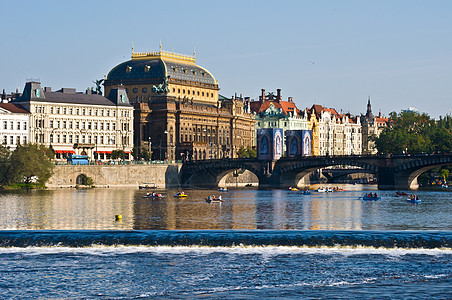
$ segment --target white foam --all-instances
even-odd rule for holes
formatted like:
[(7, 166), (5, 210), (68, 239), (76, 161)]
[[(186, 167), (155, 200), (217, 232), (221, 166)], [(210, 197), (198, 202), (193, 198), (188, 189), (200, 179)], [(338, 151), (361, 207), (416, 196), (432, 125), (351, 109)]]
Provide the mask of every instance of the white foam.
[(345, 256), (356, 255), (380, 254), (394, 257), (412, 254), (435, 255), (452, 255), (452, 248), (436, 248), (432, 249), (416, 248), (380, 248), (359, 246), (359, 247), (340, 246), (330, 247), (309, 247), (287, 246), (246, 246), (242, 245), (229, 247), (189, 246), (124, 246), (120, 245), (112, 246), (95, 245), (97, 246), (75, 248), (71, 247), (56, 246), (52, 247), (14, 247), (0, 248), (0, 254), (17, 253), (22, 253), (26, 255), (41, 255), (57, 253), (83, 253), (92, 255), (103, 256), (148, 252), (156, 255), (175, 254), (206, 255), (213, 253), (221, 253), (239, 255), (255, 254), (264, 256), (266, 258), (277, 255), (306, 254), (341, 255)]

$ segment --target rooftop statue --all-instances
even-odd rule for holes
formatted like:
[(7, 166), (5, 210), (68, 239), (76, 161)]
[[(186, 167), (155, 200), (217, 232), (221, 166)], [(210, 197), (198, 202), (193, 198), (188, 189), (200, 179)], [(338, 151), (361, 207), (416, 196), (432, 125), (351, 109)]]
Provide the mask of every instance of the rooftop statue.
[(154, 92), (158, 94), (168, 93), (169, 91), (168, 83), (170, 76), (166, 76), (163, 82), (164, 83), (159, 84), (156, 88), (156, 86), (152, 86), (152, 92)]
[(99, 79), (101, 80), (96, 80), (92, 82), (96, 84), (96, 88), (95, 93), (101, 95), (102, 95), (101, 86), (102, 82), (103, 84), (104, 79)]

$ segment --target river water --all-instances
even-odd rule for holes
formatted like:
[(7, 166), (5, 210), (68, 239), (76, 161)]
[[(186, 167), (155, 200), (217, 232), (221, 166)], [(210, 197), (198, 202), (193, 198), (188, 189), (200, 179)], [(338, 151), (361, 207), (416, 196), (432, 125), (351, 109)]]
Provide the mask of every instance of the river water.
[[(219, 299), (290, 298), (323, 298), (346, 299), (358, 297), (374, 299), (394, 299), (451, 298), (452, 289), (452, 193), (448, 191), (418, 191), (422, 204), (407, 203), (404, 197), (396, 197), (394, 191), (377, 191), (371, 186), (342, 186), (348, 191), (305, 195), (295, 191), (276, 190), (240, 189), (222, 193), (223, 203), (205, 203), (208, 195), (221, 193), (214, 190), (187, 190), (188, 197), (181, 199), (172, 196), (177, 190), (161, 191), (166, 197), (159, 199), (143, 198), (147, 191), (135, 189), (92, 189), (86, 190), (64, 189), (41, 191), (0, 193), (0, 295), (4, 298), (88, 299), (197, 298)], [(378, 193), (381, 199), (377, 201), (363, 201), (362, 196), (369, 191)], [(122, 215), (119, 222), (115, 215)]]

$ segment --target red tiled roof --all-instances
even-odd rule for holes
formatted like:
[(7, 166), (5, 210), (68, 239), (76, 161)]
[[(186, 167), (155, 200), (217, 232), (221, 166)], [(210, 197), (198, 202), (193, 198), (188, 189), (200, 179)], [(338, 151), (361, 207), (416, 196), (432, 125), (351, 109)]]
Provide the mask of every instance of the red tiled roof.
[(16, 104), (10, 103), (0, 103), (0, 108), (2, 108), (9, 111), (13, 113), (30, 113), (26, 110), (21, 106)]
[(258, 113), (260, 113), (266, 110), (270, 107), (270, 104), (272, 104), (278, 109), (282, 109), (285, 114), (289, 114), (287, 113), (292, 112), (299, 116), (300, 112), (296, 106), (295, 103), (288, 101), (279, 101), (279, 103), (275, 101), (266, 101), (268, 100), (261, 102), (259, 101), (254, 101), (250, 103), (250, 107), (251, 111)]

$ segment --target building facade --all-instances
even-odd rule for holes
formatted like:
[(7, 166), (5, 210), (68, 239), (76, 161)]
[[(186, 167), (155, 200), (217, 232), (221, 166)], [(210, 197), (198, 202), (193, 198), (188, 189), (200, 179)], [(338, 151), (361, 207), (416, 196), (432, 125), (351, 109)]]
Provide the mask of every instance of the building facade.
[(333, 155), (360, 155), (362, 152), (362, 130), (360, 118), (351, 116), (350, 114), (339, 114), (335, 109), (325, 108), (320, 105), (313, 105), (311, 108), (312, 113), (315, 114), (317, 120), (315, 129), (318, 133), (318, 141), (314, 141), (318, 146), (320, 156)]
[(377, 117), (373, 115), (371, 106), (370, 97), (368, 99), (366, 115), (361, 115), (360, 119), (362, 126), (362, 149), (363, 154), (368, 155), (375, 155), (378, 151), (375, 146), (374, 138), (378, 137), (385, 127), (386, 128), (388, 125), (389, 119), (381, 116), (381, 112)]
[(227, 98), (220, 95), (218, 82), (209, 71), (195, 63), (195, 55), (189, 56), (164, 51), (160, 48), (158, 52), (132, 52), (132, 59), (122, 63), (112, 69), (109, 73), (104, 83), (106, 94), (115, 86), (123, 85), (134, 108), (134, 142), (140, 153), (145, 149), (150, 151), (153, 160), (179, 160), (192, 159), (196, 160), (213, 158), (236, 157), (237, 150), (242, 146), (255, 146), (254, 115), (250, 113), (245, 100), (241, 97), (236, 97)]
[[(282, 100), (281, 89), (277, 89), (277, 94), (271, 93), (266, 94), (265, 89), (262, 89), (258, 101), (251, 101), (250, 103), (251, 111), (255, 114), (256, 120), (256, 130), (268, 128), (281, 128), (283, 131), (283, 137), (286, 137), (285, 132), (288, 130), (308, 130), (308, 118), (306, 113), (299, 110), (296, 106), (291, 97), (289, 97), (287, 101)], [(283, 144), (283, 153), (286, 153), (286, 141)]]
[(125, 90), (120, 88), (111, 89), (107, 98), (99, 94), (94, 94), (89, 90), (85, 93), (77, 93), (75, 89), (65, 88), (54, 92), (48, 87), (42, 88), (40, 82), (33, 81), (27, 82), (21, 96), (11, 102), (20, 105), (30, 113), (29, 131), (30, 135), (29, 141), (33, 143), (39, 143), (55, 149), (56, 159), (64, 159), (69, 154), (76, 154), (87, 155), (92, 159), (110, 159), (110, 155), (113, 150), (124, 150), (126, 154), (125, 159), (130, 159), (130, 153), (133, 146), (133, 109), (128, 100)]
[(25, 144), (29, 142), (29, 124), (30, 116), (29, 112), (19, 105), (11, 103), (0, 103), (0, 141), (3, 146), (7, 147), (11, 150), (15, 150), (18, 144)]

